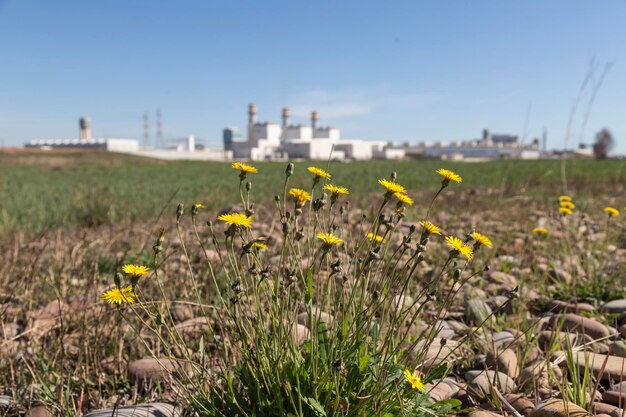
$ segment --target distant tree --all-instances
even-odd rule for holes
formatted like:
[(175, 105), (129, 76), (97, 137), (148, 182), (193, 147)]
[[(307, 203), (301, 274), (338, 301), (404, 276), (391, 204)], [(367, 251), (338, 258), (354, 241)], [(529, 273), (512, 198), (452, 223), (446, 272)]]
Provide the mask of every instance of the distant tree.
[(595, 142), (593, 146), (593, 152), (596, 159), (606, 159), (609, 153), (614, 145), (614, 139), (612, 133), (608, 129), (604, 128), (598, 132), (595, 137)]

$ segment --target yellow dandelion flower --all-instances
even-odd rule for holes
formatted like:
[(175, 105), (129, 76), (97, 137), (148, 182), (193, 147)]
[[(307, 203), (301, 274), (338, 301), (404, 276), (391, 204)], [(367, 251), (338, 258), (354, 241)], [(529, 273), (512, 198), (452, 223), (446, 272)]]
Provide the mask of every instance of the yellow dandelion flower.
[(267, 244), (260, 242), (259, 243), (258, 241), (253, 243), (252, 247), (256, 248), (260, 250), (267, 250), (268, 248)]
[(572, 200), (572, 198), (566, 195), (561, 195), (559, 198), (560, 202), (568, 201), (571, 202)]
[(342, 195), (346, 195), (350, 194), (348, 188), (331, 184), (327, 184), (322, 188), (328, 191), (332, 194), (337, 196)]
[(548, 234), (548, 230), (546, 228), (540, 227), (536, 227), (531, 230), (532, 235), (533, 234), (542, 235), (546, 235)]
[(379, 184), (386, 188), (387, 192), (388, 195), (399, 193), (406, 194), (406, 189), (401, 185), (391, 181), (389, 181), (385, 179), (381, 179), (377, 181), (379, 182)]
[(248, 173), (258, 173), (258, 169), (254, 167), (244, 163), (239, 162), (235, 162), (230, 166), (234, 169), (240, 171), (241, 174)]
[(572, 215), (573, 213), (574, 212), (570, 209), (565, 207), (560, 207), (559, 210), (560, 213), (566, 216), (568, 215)]
[(611, 207), (607, 207), (602, 210), (610, 217), (620, 216), (618, 215), (620, 214), (618, 210), (618, 209)]
[(324, 170), (316, 167), (308, 167), (307, 170), (313, 174), (314, 174), (315, 178), (315, 179), (320, 180), (318, 179), (322, 178), (327, 180), (331, 178), (331, 174)]
[(107, 291), (102, 294), (101, 298), (110, 304), (114, 304), (133, 303), (136, 301), (136, 296), (133, 290), (132, 286), (128, 286), (122, 289), (116, 288)]
[(195, 206), (198, 209), (202, 209), (206, 208), (204, 204), (200, 203), (196, 203)]
[(312, 198), (310, 194), (304, 190), (297, 188), (293, 188), (288, 191), (288, 194), (295, 198), (297, 202), (301, 204), (305, 204), (307, 202), (312, 200)]
[(570, 210), (572, 210), (576, 208), (575, 204), (569, 201), (562, 201), (560, 204), (561, 207), (566, 208)]
[(331, 247), (339, 244), (343, 242), (344, 241), (331, 233), (319, 233), (315, 236), (322, 241), (325, 247)]
[(149, 273), (150, 271), (149, 267), (144, 266), (129, 264), (127, 264), (122, 266), (122, 271), (132, 276), (136, 277), (140, 277)]
[(220, 215), (217, 219), (231, 226), (241, 227), (246, 228), (251, 228), (253, 220), (254, 220), (252, 216), (247, 216), (241, 213), (231, 213), (229, 214), (224, 214)]
[(435, 172), (442, 176), (444, 182), (448, 183), (451, 181), (459, 183), (463, 182), (462, 181), (462, 177), (453, 171), (441, 168), (435, 171)]
[(382, 243), (384, 239), (383, 236), (378, 235), (374, 235), (372, 232), (368, 233), (367, 238), (371, 241), (377, 243)]
[(426, 387), (417, 373), (415, 370), (412, 374), (408, 369), (404, 371), (404, 375), (407, 381), (411, 386), (413, 389), (417, 389), (420, 392), (424, 392), (426, 391)]
[(469, 262), (473, 257), (473, 252), (472, 248), (460, 239), (456, 237), (452, 236), (445, 236), (446, 244), (453, 250), (451, 251), (457, 252), (463, 255)]
[(492, 241), (486, 236), (480, 233), (474, 231), (472, 234), (472, 237), (478, 245), (485, 246), (492, 248), (493, 246)]
[(418, 223), (423, 227), (425, 233), (431, 235), (429, 234), (434, 234), (441, 235), (441, 232), (439, 227), (428, 221), (424, 220), (423, 220)]
[(408, 195), (401, 193), (394, 193), (394, 195), (398, 200), (400, 203), (408, 205), (413, 205), (414, 202), (412, 198), (411, 199)]

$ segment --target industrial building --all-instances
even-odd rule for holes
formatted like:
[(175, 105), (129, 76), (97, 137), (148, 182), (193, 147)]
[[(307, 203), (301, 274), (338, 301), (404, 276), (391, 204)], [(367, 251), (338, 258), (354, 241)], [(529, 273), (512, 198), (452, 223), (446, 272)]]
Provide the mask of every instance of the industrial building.
[(85, 149), (100, 150), (114, 152), (128, 153), (137, 152), (139, 148), (138, 140), (132, 139), (102, 138), (92, 138), (92, 132), (91, 121), (87, 118), (79, 118), (79, 133), (78, 138), (64, 139), (37, 139), (31, 140), (24, 145), (27, 147), (45, 149)]
[(311, 125), (297, 124), (290, 124), (290, 112), (288, 108), (282, 108), (282, 121), (281, 125), (269, 121), (261, 122), (257, 121), (257, 108), (256, 104), (249, 104), (248, 110), (247, 138), (244, 140), (240, 130), (235, 127), (226, 128), (223, 132), (224, 150), (232, 152), (234, 158), (254, 160), (299, 159), (367, 160), (372, 159), (401, 159), (405, 157), (403, 149), (395, 149), (390, 143), (382, 141), (369, 141), (354, 139), (347, 140), (341, 138), (340, 130), (334, 127), (323, 127), (318, 125), (320, 115), (315, 110), (311, 114)]
[(403, 147), (407, 156), (414, 158), (431, 158), (453, 160), (475, 160), (498, 159), (538, 159), (541, 153), (539, 143), (539, 139), (534, 139), (530, 144), (525, 145), (518, 135), (491, 134), (488, 129), (484, 129), (481, 139), (477, 139), (461, 141), (454, 141), (446, 143), (440, 142), (429, 143), (421, 142), (416, 145), (406, 143)]

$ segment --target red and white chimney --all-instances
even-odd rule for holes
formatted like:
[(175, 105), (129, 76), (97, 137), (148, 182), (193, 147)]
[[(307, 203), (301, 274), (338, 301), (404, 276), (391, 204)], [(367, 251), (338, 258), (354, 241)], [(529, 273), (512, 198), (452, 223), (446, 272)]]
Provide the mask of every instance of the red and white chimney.
[(315, 131), (317, 129), (317, 125), (319, 118), (318, 112), (316, 111), (312, 111), (311, 116), (311, 126), (313, 131)]
[(288, 107), (284, 107), (282, 110), (282, 124), (283, 128), (286, 128), (289, 124), (290, 112)]
[(254, 125), (257, 121), (257, 108), (256, 104), (252, 103), (248, 105), (248, 109), (249, 125)]

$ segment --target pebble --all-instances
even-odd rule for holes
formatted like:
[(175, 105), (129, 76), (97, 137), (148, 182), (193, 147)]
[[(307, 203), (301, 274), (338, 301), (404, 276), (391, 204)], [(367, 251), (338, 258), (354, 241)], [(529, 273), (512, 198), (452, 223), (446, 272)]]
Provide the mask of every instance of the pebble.
[(555, 313), (578, 313), (585, 312), (590, 313), (596, 310), (594, 306), (590, 304), (586, 303), (569, 303), (559, 300), (552, 300), (548, 305), (548, 311)]
[(43, 406), (35, 406), (27, 412), (25, 417), (52, 417), (55, 415), (49, 411)]
[(468, 387), (468, 391), (476, 394), (484, 398), (490, 398), (491, 394), (491, 387), (495, 384), (503, 394), (515, 391), (517, 387), (514, 381), (509, 376), (504, 373), (495, 371), (488, 370), (486, 371), (470, 371), (465, 374), (465, 378), (469, 381)]
[(208, 332), (211, 326), (209, 317), (197, 317), (190, 319), (186, 320), (180, 323), (175, 326), (176, 330), (185, 338), (198, 339), (204, 334)]
[(515, 353), (512, 349), (506, 349), (499, 352), (490, 352), (487, 354), (486, 361), (487, 365), (491, 368), (504, 373), (512, 378), (516, 378), (519, 374), (519, 366), (517, 357)]
[(601, 310), (605, 313), (616, 314), (620, 314), (626, 312), (626, 299), (616, 299), (618, 300), (613, 300), (608, 302), (604, 304)]
[(609, 404), (620, 407), (624, 406), (625, 400), (624, 402), (625, 397), (623, 392), (619, 391), (606, 391), (602, 393), (602, 401), (603, 401)]
[(595, 339), (609, 336), (610, 332), (608, 328), (600, 322), (571, 313), (561, 314), (552, 316), (550, 320), (550, 325), (554, 328), (561, 326), (561, 329), (567, 331), (575, 331), (586, 334)]
[(476, 409), (468, 414), (468, 417), (502, 417), (502, 415), (489, 411), (480, 409)]
[(167, 358), (145, 358), (137, 360), (131, 362), (128, 367), (128, 376), (131, 381), (140, 382), (146, 381), (144, 382), (154, 381), (166, 377), (176, 370), (179, 366), (174, 360)]
[(120, 407), (93, 411), (84, 414), (83, 417), (110, 417), (114, 415), (117, 417), (136, 417), (140, 416), (145, 417), (177, 417), (182, 416), (182, 412), (172, 405), (163, 403), (154, 403), (150, 404), (141, 405)]
[(524, 416), (528, 416), (534, 407), (536, 405), (532, 401), (525, 397), (520, 394), (509, 393), (509, 394), (504, 395), (505, 398), (514, 409)]
[(551, 399), (537, 405), (530, 413), (528, 417), (582, 417), (591, 415), (586, 410), (571, 402), (561, 399)]
[(588, 366), (595, 376), (605, 380), (623, 381), (626, 377), (626, 358), (616, 356), (600, 354), (591, 354), (583, 352), (578, 352), (575, 358), (575, 360), (581, 368)]
[(620, 341), (615, 341), (609, 345), (609, 353), (613, 355), (622, 357), (626, 357), (626, 345), (623, 340), (618, 340)]
[(478, 325), (484, 322), (489, 316), (493, 320), (492, 310), (484, 300), (479, 298), (471, 298), (466, 301), (465, 310), (465, 314), (466, 320), (470, 323), (476, 324)]
[[(328, 324), (332, 324), (334, 320), (332, 316), (328, 313), (323, 311), (311, 311), (313, 321), (323, 322)], [(297, 316), (297, 320), (298, 324), (300, 324), (304, 326), (309, 327), (309, 314), (306, 312), (302, 312)]]
[(451, 398), (453, 392), (451, 386), (443, 382), (440, 382), (436, 384), (426, 384), (426, 390), (429, 394), (432, 401), (436, 402), (445, 400)]

